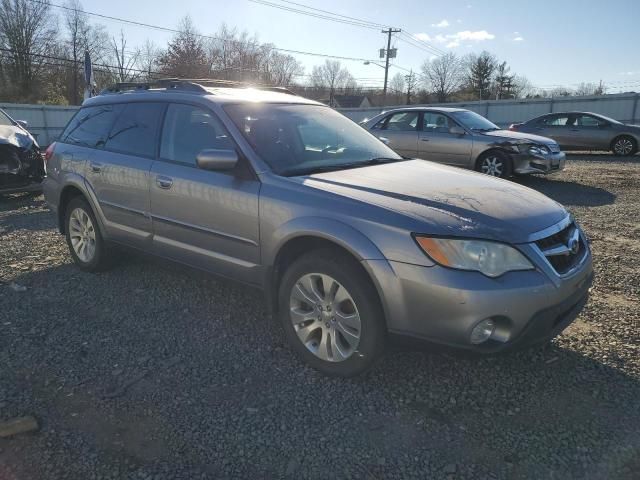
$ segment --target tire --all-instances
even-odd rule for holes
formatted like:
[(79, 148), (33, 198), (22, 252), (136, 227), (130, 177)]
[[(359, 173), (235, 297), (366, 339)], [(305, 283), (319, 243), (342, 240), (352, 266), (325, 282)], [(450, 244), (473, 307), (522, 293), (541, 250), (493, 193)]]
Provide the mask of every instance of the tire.
[(623, 135), (614, 139), (611, 145), (611, 149), (614, 155), (619, 156), (630, 156), (635, 154), (638, 149), (638, 145), (636, 141), (633, 137)]
[(72, 257), (77, 266), (85, 271), (94, 272), (104, 270), (109, 264), (108, 251), (106, 243), (103, 238), (97, 221), (92, 209), (86, 200), (80, 196), (72, 199), (67, 206), (65, 212), (65, 230), (66, 240)]
[(482, 173), (500, 178), (509, 178), (512, 174), (512, 161), (507, 154), (497, 151), (491, 151), (482, 154), (478, 159), (476, 163), (476, 170)]
[(350, 377), (360, 374), (369, 369), (383, 353), (386, 339), (386, 326), (378, 295), (369, 277), (355, 260), (340, 252), (329, 250), (318, 250), (300, 257), (285, 272), (279, 287), (278, 302), (278, 313), (286, 340), (296, 353), (308, 364), (317, 370), (329, 376)]

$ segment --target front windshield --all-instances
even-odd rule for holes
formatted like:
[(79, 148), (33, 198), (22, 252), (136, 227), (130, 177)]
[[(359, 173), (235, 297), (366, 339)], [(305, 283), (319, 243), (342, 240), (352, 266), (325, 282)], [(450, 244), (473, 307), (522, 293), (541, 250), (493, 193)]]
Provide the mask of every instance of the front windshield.
[(456, 111), (451, 114), (455, 119), (465, 127), (471, 130), (482, 131), (499, 130), (500, 128), (482, 116), (472, 111)]
[(0, 126), (13, 126), (14, 124), (12, 120), (1, 110), (0, 111)]
[(358, 167), (378, 163), (398, 161), (403, 159), (376, 138), (355, 123), (328, 107), (316, 105), (247, 103), (243, 104), (229, 105), (224, 108), (235, 124), (255, 150), (276, 173), (282, 175), (300, 175), (316, 172)]

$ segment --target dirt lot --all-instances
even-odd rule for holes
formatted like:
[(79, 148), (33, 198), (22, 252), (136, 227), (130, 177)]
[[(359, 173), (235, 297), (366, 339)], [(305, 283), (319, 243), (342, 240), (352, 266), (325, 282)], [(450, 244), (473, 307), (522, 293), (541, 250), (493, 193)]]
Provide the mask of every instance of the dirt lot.
[(640, 158), (622, 161), (606, 155), (572, 155), (566, 171), (552, 177), (517, 180), (556, 199), (573, 212), (591, 239), (597, 276), (589, 305), (570, 328), (547, 348), (483, 359), (427, 350), (391, 352), (368, 376), (352, 380), (327, 379), (302, 365), (287, 349), (258, 292), (179, 267), (125, 254), (112, 271), (94, 275), (75, 269), (41, 197), (0, 199), (0, 421), (23, 415), (34, 415), (40, 423), (40, 431), (0, 440), (0, 480), (46, 479), (345, 478), (538, 478), (638, 479), (640, 470)]

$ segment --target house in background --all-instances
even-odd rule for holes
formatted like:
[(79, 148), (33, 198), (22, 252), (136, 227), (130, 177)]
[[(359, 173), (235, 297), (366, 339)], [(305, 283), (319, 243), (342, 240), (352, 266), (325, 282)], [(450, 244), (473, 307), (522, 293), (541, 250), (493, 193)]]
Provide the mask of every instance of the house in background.
[[(333, 95), (333, 108), (364, 108), (371, 107), (372, 105), (367, 95)], [(320, 102), (328, 104), (330, 103), (328, 99), (324, 99)]]

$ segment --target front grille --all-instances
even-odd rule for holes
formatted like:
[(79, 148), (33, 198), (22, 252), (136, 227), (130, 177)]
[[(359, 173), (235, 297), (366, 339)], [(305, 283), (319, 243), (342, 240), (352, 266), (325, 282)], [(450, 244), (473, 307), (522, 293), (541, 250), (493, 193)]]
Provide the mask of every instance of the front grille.
[[(583, 241), (575, 224), (571, 223), (561, 231), (552, 235), (536, 241), (536, 244), (548, 261), (558, 274), (562, 275), (568, 272), (580, 262), (586, 253), (586, 246)], [(577, 240), (577, 248), (573, 243)]]

